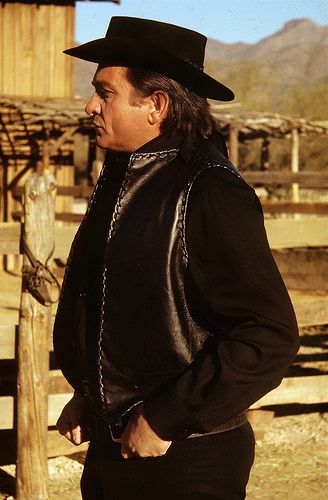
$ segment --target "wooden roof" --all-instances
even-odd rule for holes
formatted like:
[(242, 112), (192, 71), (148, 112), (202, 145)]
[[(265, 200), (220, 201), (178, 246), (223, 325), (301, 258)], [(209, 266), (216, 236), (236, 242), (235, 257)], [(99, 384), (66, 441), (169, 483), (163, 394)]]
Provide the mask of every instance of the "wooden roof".
[(271, 137), (282, 138), (290, 135), (294, 128), (302, 135), (319, 135), (328, 134), (328, 121), (317, 121), (281, 115), (273, 113), (246, 113), (226, 112), (220, 111), (220, 107), (213, 106), (213, 114), (218, 120), (223, 131), (227, 131), (231, 127), (237, 128), (239, 132), (239, 138), (241, 141), (267, 137)]
[[(0, 96), (0, 114), (2, 117), (2, 122), (7, 121), (12, 125), (21, 123), (28, 127), (31, 124), (43, 124), (47, 122), (61, 126), (76, 126), (91, 127), (90, 118), (85, 114), (84, 110), (85, 102), (80, 100), (47, 99), (43, 100), (9, 98), (6, 96)], [(299, 133), (306, 135), (322, 135), (328, 133), (328, 121), (315, 121), (276, 114), (262, 113), (256, 113), (240, 114), (242, 113), (220, 111), (220, 108), (213, 107), (213, 113), (220, 123), (223, 132), (228, 131), (229, 128), (234, 127), (238, 128), (239, 134), (241, 140), (249, 140), (260, 137), (269, 136), (281, 138), (289, 135), (293, 129), (297, 129)]]

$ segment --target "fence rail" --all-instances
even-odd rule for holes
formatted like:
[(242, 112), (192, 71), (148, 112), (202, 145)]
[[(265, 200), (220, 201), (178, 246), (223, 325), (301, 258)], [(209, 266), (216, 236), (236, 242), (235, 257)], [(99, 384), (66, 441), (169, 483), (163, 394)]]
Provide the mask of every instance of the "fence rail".
[[(311, 217), (306, 219), (271, 219), (265, 220), (265, 225), (268, 236), (270, 247), (274, 249), (283, 248), (308, 247), (323, 247), (328, 245), (327, 222), (325, 218), (315, 217)], [(21, 224), (17, 222), (0, 222), (0, 254), (6, 254), (19, 255), (21, 252), (20, 246), (21, 230)], [(66, 226), (55, 225), (55, 239), (56, 243), (54, 257), (66, 257), (73, 239), (78, 227), (77, 224)]]

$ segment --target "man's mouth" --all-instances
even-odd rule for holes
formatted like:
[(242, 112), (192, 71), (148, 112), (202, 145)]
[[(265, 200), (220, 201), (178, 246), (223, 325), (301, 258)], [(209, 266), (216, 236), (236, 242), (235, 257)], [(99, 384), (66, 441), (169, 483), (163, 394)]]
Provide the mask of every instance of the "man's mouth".
[(95, 127), (96, 135), (101, 135), (101, 130), (104, 128), (102, 127), (101, 126), (94, 123), (93, 122), (94, 129)]

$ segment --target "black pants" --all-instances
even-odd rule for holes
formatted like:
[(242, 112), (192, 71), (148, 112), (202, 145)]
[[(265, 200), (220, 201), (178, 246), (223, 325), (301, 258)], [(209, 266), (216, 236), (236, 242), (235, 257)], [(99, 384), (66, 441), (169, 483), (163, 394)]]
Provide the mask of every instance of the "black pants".
[(122, 458), (120, 454), (120, 445), (112, 442), (105, 426), (101, 426), (102, 430), (98, 428), (89, 448), (81, 481), (81, 492), (84, 500), (208, 500), (212, 499), (229, 500), (239, 500), (244, 499), (246, 495), (245, 491), (254, 457), (254, 438), (252, 428), (248, 423), (238, 428), (217, 434), (175, 441), (164, 456), (144, 459), (134, 458), (127, 460)]

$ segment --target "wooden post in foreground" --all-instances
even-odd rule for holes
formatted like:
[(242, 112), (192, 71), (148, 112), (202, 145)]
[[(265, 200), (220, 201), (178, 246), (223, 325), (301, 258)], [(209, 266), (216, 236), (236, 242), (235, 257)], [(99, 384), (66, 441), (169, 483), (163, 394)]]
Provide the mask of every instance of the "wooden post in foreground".
[(238, 141), (239, 131), (238, 127), (234, 126), (230, 126), (229, 131), (229, 144), (228, 142), (229, 155), (231, 162), (237, 167), (238, 167), (239, 159), (239, 143)]
[[(48, 403), (49, 346), (51, 311), (51, 306), (46, 307), (39, 302), (23, 287), (21, 297), (19, 327), (18, 354), (17, 409), (17, 500), (44, 500), (48, 499), (47, 486), (48, 473), (47, 466)], [(48, 173), (33, 173), (25, 182), (25, 224), (24, 237), (30, 251), (36, 259), (44, 265), (54, 248), (54, 229), (56, 182), (54, 177)], [(31, 261), (24, 252), (24, 266), (31, 266)]]

